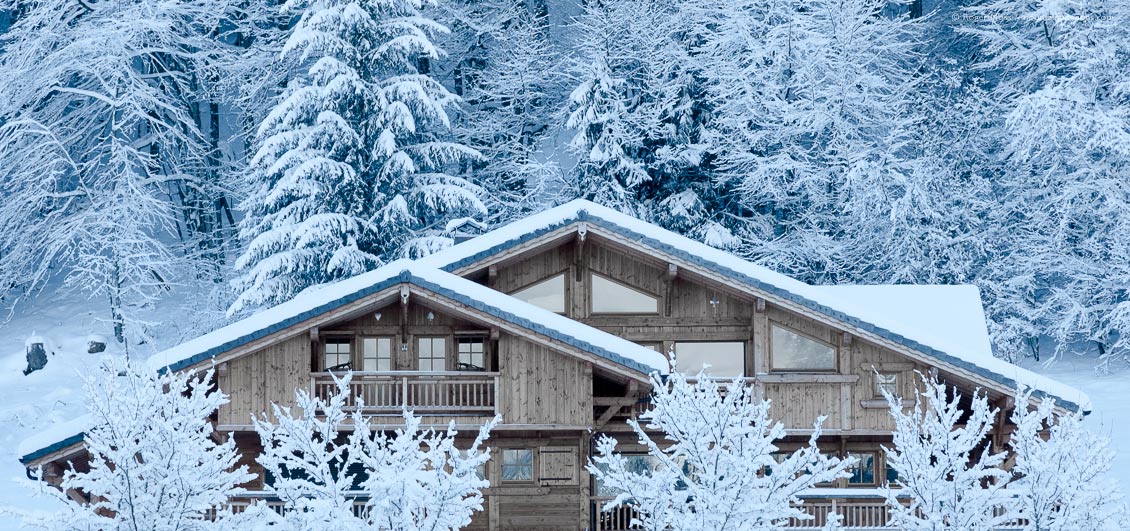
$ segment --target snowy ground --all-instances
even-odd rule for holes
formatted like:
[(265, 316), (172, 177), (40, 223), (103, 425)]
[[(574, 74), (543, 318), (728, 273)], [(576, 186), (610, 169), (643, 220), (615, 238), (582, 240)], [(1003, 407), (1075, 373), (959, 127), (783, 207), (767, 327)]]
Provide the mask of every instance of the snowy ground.
[[(26, 308), (9, 322), (0, 325), (0, 508), (7, 506), (21, 510), (51, 510), (51, 500), (34, 497), (28, 488), (23, 467), (19, 464), (17, 446), (28, 436), (55, 423), (76, 417), (83, 412), (80, 374), (93, 372), (101, 356), (86, 353), (88, 336), (92, 334), (110, 336), (108, 327), (89, 309), (97, 305), (93, 302), (70, 294)], [(1113, 463), (1115, 476), (1120, 480), (1124, 490), (1130, 489), (1130, 425), (1124, 418), (1130, 410), (1130, 393), (1127, 388), (1130, 368), (1108, 375), (1095, 375), (1092, 356), (1069, 356), (1049, 368), (1033, 363), (1025, 364), (1027, 368), (1073, 386), (1089, 394), (1096, 407), (1087, 421), (1091, 428), (1111, 437), (1118, 453)], [(25, 377), (22, 372), (25, 366), (24, 341), (33, 334), (41, 336), (54, 345), (55, 354), (50, 355), (46, 369)], [(0, 531), (19, 529), (18, 522), (0, 509)], [(154, 347), (136, 349), (144, 354), (154, 351)], [(112, 342), (109, 347), (114, 354), (121, 354)], [(175, 342), (177, 338), (169, 337), (167, 342)]]

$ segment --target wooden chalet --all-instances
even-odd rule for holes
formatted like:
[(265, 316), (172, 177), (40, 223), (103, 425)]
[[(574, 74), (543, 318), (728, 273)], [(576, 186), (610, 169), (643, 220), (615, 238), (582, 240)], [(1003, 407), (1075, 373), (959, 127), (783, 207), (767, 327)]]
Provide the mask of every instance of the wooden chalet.
[[(805, 508), (818, 518), (795, 526), (818, 528), (829, 509), (844, 514), (848, 528), (884, 529), (887, 515), (877, 489), (898, 473), (886, 466), (880, 445), (890, 444), (893, 426), (880, 389), (911, 396), (917, 372), (936, 374), (968, 394), (979, 388), (1006, 411), (1018, 383), (1036, 388), (1039, 399), (1050, 395), (1065, 409), (1090, 409), (1084, 394), (992, 357), (977, 288), (966, 286), (811, 286), (641, 221), (585, 201), (574, 201), (461, 243), (426, 259), (399, 262), (323, 288), (151, 357), (153, 370), (195, 371), (217, 366), (218, 385), (232, 397), (215, 418), (221, 432), (232, 432), (248, 466), (255, 472), (259, 442), (249, 423), (252, 415), (267, 413), (270, 403), (291, 403), (296, 387), (331, 392), (330, 370), (353, 370), (352, 389), (364, 398), (364, 411), (397, 427), (402, 406), (410, 407), (430, 424), (473, 428), (498, 412), (504, 420), (491, 436), (492, 458), (483, 474), (492, 482), (470, 529), (517, 531), (627, 530), (630, 513), (599, 511), (599, 503), (610, 495), (584, 470), (595, 434), (620, 436), (623, 451), (641, 450), (623, 421), (647, 407), (650, 372), (666, 368), (662, 353), (673, 349), (688, 372), (708, 363), (715, 377), (745, 376), (789, 430), (783, 451), (807, 442), (815, 417), (826, 415), (821, 444), (828, 453), (861, 458), (851, 477), (806, 494)], [(82, 421), (27, 441), (21, 453), (26, 467), (82, 465)], [(1004, 419), (993, 429), (993, 445), (1003, 445), (1011, 428)], [(262, 493), (262, 477), (246, 487)]]

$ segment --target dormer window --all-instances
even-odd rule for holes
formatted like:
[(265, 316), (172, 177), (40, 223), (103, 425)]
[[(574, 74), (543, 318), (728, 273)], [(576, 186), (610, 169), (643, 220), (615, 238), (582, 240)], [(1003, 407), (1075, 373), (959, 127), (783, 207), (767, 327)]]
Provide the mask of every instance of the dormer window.
[(556, 313), (565, 313), (565, 273), (561, 273), (510, 294), (515, 298)]
[(771, 368), (776, 371), (833, 371), (837, 369), (836, 348), (829, 344), (774, 323), (771, 324), (770, 345)]
[(590, 274), (591, 288), (592, 313), (597, 314), (657, 314), (659, 307), (659, 298), (597, 274)]

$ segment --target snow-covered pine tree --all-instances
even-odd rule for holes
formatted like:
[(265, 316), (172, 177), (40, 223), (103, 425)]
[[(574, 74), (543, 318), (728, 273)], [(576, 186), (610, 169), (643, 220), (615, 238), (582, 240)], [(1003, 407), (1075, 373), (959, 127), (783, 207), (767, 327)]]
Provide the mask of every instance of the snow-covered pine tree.
[(671, 229), (706, 239), (712, 244), (727, 241), (726, 231), (713, 220), (715, 207), (722, 194), (710, 179), (708, 154), (702, 138), (709, 110), (703, 91), (703, 77), (690, 55), (689, 34), (677, 2), (630, 0), (619, 2), (593, 2), (585, 4), (585, 11), (574, 27), (579, 34), (570, 69), (578, 81), (569, 98), (569, 114), (564, 126), (574, 132), (570, 146), (579, 158), (560, 193), (564, 199), (583, 197), (655, 221)]
[(459, 100), (428, 74), (428, 65), (443, 53), (430, 38), (447, 29), (419, 13), (426, 0), (363, 1), (359, 0), (289, 0), (284, 7), (290, 13), (302, 13), (281, 52), (284, 59), (292, 61), (298, 73), (279, 102), (257, 130), (257, 152), (250, 162), (249, 177), (253, 188), (243, 206), (248, 213), (240, 230), (248, 248), (235, 264), (244, 274), (235, 284), (241, 294), (229, 310), (233, 313), (286, 300), (304, 288), (361, 273), (396, 255), (421, 256), (451, 243), (441, 235), (450, 219), (485, 215), (484, 190), (456, 173), (463, 162), (480, 156), (472, 149), (443, 139), (449, 124), (447, 108)]
[(1128, 512), (1116, 482), (1108, 476), (1114, 454), (1107, 438), (1087, 430), (1082, 424), (1081, 413), (1055, 413), (1055, 400), (1044, 398), (1037, 407), (1029, 407), (1032, 390), (1018, 391), (1011, 419), (1016, 428), (1011, 435), (1009, 445), (1016, 458), (1011, 471), (1017, 478), (1009, 488), (1015, 492), (1010, 498), (1024, 524), (1023, 531), (1099, 531), (1117, 528), (1124, 524)]
[(234, 7), (227, 0), (78, 2), (51, 0), (40, 2), (1, 2), (0, 8), (20, 13), (0, 45), (0, 175), (0, 193), (5, 199), (0, 206), (0, 284), (6, 302), (14, 303), (34, 294), (53, 278), (62, 278), (67, 285), (108, 302), (117, 339), (148, 339), (143, 312), (181, 280), (196, 277), (198, 271), (217, 271), (216, 254), (213, 205), (223, 197), (224, 186), (207, 170), (211, 149), (192, 108), (205, 98), (203, 86), (216, 77), (215, 64), (229, 52), (222, 42), (224, 21)]
[[(788, 528), (790, 520), (812, 518), (796, 506), (801, 503), (797, 495), (805, 489), (849, 475), (845, 470), (851, 461), (822, 455), (816, 444), (823, 418), (816, 420), (809, 444), (793, 452), (780, 452), (775, 443), (786, 435), (782, 424), (769, 418), (770, 402), (754, 398), (752, 386), (740, 380), (726, 383), (725, 389), (715, 380), (700, 372), (692, 381), (674, 369), (667, 378), (652, 375), (652, 408), (628, 422), (646, 450), (649, 462), (645, 468), (616, 451), (616, 440), (606, 436), (597, 441), (596, 453), (588, 467), (601, 486), (617, 496), (604, 507), (629, 506), (638, 515), (635, 524), (648, 531), (685, 530), (718, 531), (768, 531)], [(648, 432), (662, 432), (658, 441)]]
[(989, 273), (995, 282), (1012, 284), (998, 300), (1019, 330), (1001, 330), (1007, 341), (998, 341), (1010, 354), (1023, 352), (1032, 328), (1055, 339), (1058, 355), (1077, 341), (1095, 341), (1101, 353), (1108, 354), (1116, 339), (1130, 337), (1130, 293), (1120, 288), (1130, 276), (1122, 256), (1130, 241), (1123, 229), (1130, 210), (1130, 191), (1124, 179), (1130, 164), (1130, 88), (1120, 74), (1130, 68), (1130, 7), (1122, 3), (995, 0), (966, 7), (962, 31), (980, 40), (982, 61), (979, 66), (989, 80), (996, 123), (983, 131), (1000, 156), (996, 195), (1001, 198), (989, 221), (997, 228), (987, 239), (1004, 251)]
[[(236, 486), (253, 478), (245, 466), (236, 466), (239, 456), (232, 438), (217, 444), (209, 417), (228, 399), (221, 391), (211, 390), (213, 373), (195, 374), (167, 372), (159, 375), (145, 368), (138, 369), (123, 362), (108, 360), (100, 373), (84, 378), (84, 390), (94, 425), (84, 432), (84, 444), (90, 456), (89, 469), (82, 472), (73, 468), (64, 471), (60, 490), (40, 482), (41, 491), (58, 499), (65, 509), (31, 516), (25, 521), (28, 526), (49, 531), (114, 529), (128, 531), (193, 531), (223, 529), (227, 516), (222, 509), (214, 523), (204, 517), (244, 491)], [(66, 494), (74, 489), (90, 497), (86, 503)]]
[[(326, 398), (312, 396), (305, 390), (296, 390), (295, 409), (273, 405), (273, 420), (264, 417), (252, 420), (265, 448), (258, 460), (269, 477), (264, 487), (285, 503), (281, 522), (284, 528), (300, 530), (363, 529), (394, 531), (456, 531), (469, 524), (473, 511), (482, 510), (482, 489), (490, 485), (478, 472), (491, 456), (484, 444), (492, 428), (501, 420), (497, 417), (482, 427), (468, 449), (460, 450), (455, 445), (457, 433), (452, 426), (443, 432), (419, 429), (421, 418), (405, 411), (405, 426), (390, 434), (371, 428), (368, 419), (362, 414), (363, 400), (351, 394), (349, 373), (337, 382), (337, 392)], [(358, 499), (363, 500), (364, 510), (354, 510)], [(272, 521), (270, 510), (257, 511)]]
[[(1000, 528), (1015, 516), (1008, 509), (1006, 488), (1010, 474), (1001, 468), (1007, 454), (1003, 452), (994, 452), (989, 437), (998, 410), (990, 408), (987, 397), (978, 391), (966, 398), (938, 379), (922, 376), (916, 389), (913, 410), (905, 411), (902, 397), (885, 395), (896, 427), (891, 448), (884, 447), (888, 465), (897, 471), (898, 479), (884, 488), (893, 525), (905, 531), (975, 531)], [(909, 497), (909, 504), (902, 503)]]

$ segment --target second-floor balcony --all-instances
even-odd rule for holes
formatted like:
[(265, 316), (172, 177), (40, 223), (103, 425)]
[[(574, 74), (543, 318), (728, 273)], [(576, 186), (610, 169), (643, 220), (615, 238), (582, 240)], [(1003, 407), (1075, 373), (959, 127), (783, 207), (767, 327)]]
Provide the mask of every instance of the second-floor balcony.
[[(475, 371), (384, 371), (380, 372), (353, 372), (350, 384), (350, 397), (346, 405), (352, 409), (361, 404), (363, 413), (375, 415), (400, 415), (405, 408), (419, 415), (436, 415), (453, 416), (462, 415), (491, 416), (498, 412), (499, 373)], [(338, 388), (331, 373), (312, 373), (312, 387), (316, 396), (326, 398), (333, 395)]]

